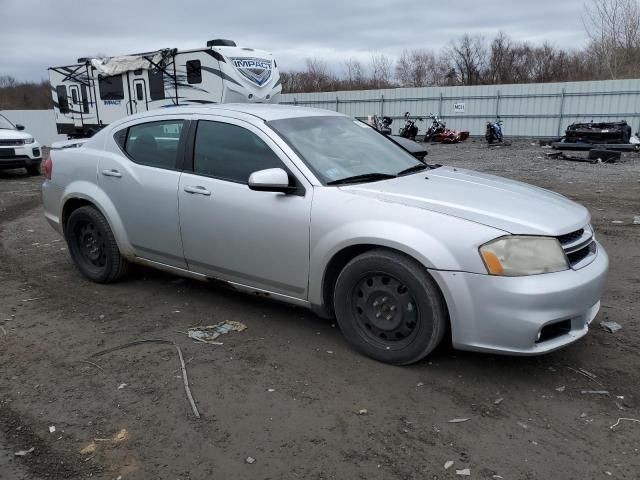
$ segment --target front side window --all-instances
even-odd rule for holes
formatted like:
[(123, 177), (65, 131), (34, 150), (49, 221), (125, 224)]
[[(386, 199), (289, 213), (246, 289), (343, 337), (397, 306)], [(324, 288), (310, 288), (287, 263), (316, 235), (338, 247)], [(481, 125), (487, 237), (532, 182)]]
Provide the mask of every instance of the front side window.
[(394, 142), (367, 125), (350, 117), (336, 116), (313, 116), (274, 120), (268, 123), (298, 154), (307, 165), (324, 184), (356, 176), (379, 174), (393, 176), (409, 168), (424, 165)]
[(124, 149), (131, 159), (137, 163), (149, 166), (168, 169), (175, 169), (179, 142), (184, 121), (180, 120), (170, 120), (141, 124), (129, 127), (127, 132)]
[(122, 78), (122, 75), (115, 75), (113, 76), (100, 76), (99, 81), (99, 86), (100, 98), (103, 100), (120, 100), (124, 99), (124, 90)]
[(251, 173), (260, 170), (271, 168), (283, 168), (282, 163), (270, 147), (255, 134), (244, 128), (231, 124), (209, 121), (199, 121), (196, 133), (194, 153), (194, 173), (201, 174), (231, 181), (246, 184)]
[(198, 84), (202, 82), (201, 69), (201, 61), (197, 60), (186, 61), (187, 76), (187, 80), (189, 84)]
[(58, 99), (58, 104), (60, 113), (64, 114), (69, 112), (69, 104), (68, 100), (66, 87), (64, 85), (60, 85), (56, 87), (56, 91)]
[(153, 100), (161, 100), (165, 98), (164, 75), (162, 71), (158, 70), (153, 71), (151, 69), (148, 74), (149, 81), (150, 99)]

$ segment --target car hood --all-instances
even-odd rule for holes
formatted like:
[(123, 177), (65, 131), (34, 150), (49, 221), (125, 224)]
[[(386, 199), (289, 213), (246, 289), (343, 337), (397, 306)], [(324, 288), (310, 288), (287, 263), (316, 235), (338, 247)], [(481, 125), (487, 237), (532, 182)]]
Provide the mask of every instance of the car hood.
[(27, 139), (33, 136), (25, 132), (11, 129), (0, 129), (0, 140), (22, 140)]
[(340, 187), (342, 191), (375, 198), (380, 200), (442, 213), (489, 226), (514, 234), (561, 235), (580, 229), (589, 223), (590, 215), (586, 208), (561, 195), (541, 188), (495, 176), (452, 167), (442, 167), (415, 174), (378, 182)]

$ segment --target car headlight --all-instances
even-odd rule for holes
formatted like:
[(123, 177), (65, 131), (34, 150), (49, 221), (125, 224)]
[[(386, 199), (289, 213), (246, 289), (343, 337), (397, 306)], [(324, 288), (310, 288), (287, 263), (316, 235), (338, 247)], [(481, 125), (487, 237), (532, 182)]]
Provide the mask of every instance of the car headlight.
[(503, 276), (521, 276), (555, 272), (567, 270), (569, 266), (563, 250), (558, 240), (552, 237), (520, 236), (503, 236), (480, 247), (480, 253), (489, 274)]
[(24, 139), (24, 144), (31, 144), (35, 142), (34, 137), (29, 137)]

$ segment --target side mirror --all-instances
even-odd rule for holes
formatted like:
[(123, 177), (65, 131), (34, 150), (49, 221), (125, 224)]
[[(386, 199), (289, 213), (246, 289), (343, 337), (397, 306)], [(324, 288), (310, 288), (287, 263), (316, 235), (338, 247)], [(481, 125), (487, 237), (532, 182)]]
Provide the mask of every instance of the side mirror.
[(21, 131), (25, 129), (25, 127), (24, 126), (20, 124), (16, 124), (15, 126), (18, 131)]
[(296, 186), (291, 186), (289, 182), (289, 177), (286, 171), (281, 168), (271, 168), (254, 172), (249, 176), (248, 185), (251, 190), (271, 192), (290, 193), (296, 190)]

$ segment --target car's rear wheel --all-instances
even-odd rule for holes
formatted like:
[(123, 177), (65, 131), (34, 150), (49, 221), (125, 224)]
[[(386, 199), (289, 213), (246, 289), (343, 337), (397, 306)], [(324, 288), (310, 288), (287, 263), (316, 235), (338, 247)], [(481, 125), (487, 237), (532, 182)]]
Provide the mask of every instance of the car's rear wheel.
[(347, 340), (352, 346), (366, 355), (383, 362), (400, 365), (417, 362), (433, 351), (443, 338), (447, 324), (445, 304), (438, 287), (425, 269), (414, 260), (402, 254), (387, 250), (377, 249), (362, 254), (350, 261), (338, 276), (334, 293), (334, 310), (341, 329)]
[(109, 283), (120, 279), (126, 272), (128, 268), (128, 262), (120, 253), (114, 236), (104, 216), (95, 208), (91, 206), (83, 206), (73, 211), (67, 221), (65, 229), (66, 238), (71, 256), (76, 266), (85, 277), (97, 283)]

